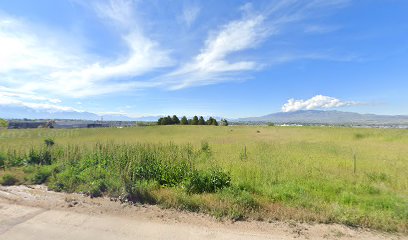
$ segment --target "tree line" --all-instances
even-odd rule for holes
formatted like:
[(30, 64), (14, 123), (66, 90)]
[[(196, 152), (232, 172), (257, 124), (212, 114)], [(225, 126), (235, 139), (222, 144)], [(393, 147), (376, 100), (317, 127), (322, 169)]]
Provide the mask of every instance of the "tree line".
[(173, 115), (173, 117), (168, 116), (159, 118), (157, 122), (157, 125), (211, 125), (216, 126), (220, 125), (224, 126), (228, 126), (228, 121), (225, 119), (221, 119), (219, 124), (218, 122), (215, 118), (211, 117), (209, 117), (206, 121), (203, 116), (197, 117), (199, 116), (195, 116), (191, 119), (187, 119), (187, 118), (188, 117), (184, 116), (180, 119), (175, 115)]

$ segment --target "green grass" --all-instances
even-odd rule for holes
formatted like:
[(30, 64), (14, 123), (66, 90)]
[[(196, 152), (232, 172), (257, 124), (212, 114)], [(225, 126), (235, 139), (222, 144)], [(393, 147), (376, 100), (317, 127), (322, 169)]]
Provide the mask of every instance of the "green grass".
[[(120, 197), (126, 192), (136, 200), (184, 210), (206, 212), (218, 217), (229, 217), (236, 220), (247, 218), (270, 220), (282, 220), (289, 219), (327, 223), (334, 222), (389, 231), (408, 232), (408, 131), (392, 129), (362, 129), (315, 127), (245, 127), (179, 126), (155, 126), (118, 129), (81, 129), (69, 130), (47, 129), (23, 130), (0, 130), (0, 155), (5, 156), (6, 166), (23, 165), (14, 169), (5, 168), (7, 174), (29, 168), (25, 182), (45, 182), (54, 189), (59, 186), (57, 180), (67, 185), (60, 190), (85, 192), (92, 196), (104, 194)], [(230, 175), (231, 186), (221, 189), (216, 189), (215, 193), (188, 190), (190, 182), (207, 186), (214, 167)], [(130, 181), (118, 173), (134, 160), (136, 166), (151, 169), (147, 164), (141, 164), (143, 158), (160, 162), (161, 173), (152, 177), (138, 168), (130, 168), (129, 176), (136, 174), (137, 184), (125, 184)], [(56, 143), (52, 147), (51, 166), (43, 167), (24, 166), (28, 163), (31, 148), (36, 152), (30, 156), (47, 157), (44, 139), (53, 139)], [(140, 157), (143, 152), (148, 155), (152, 153), (155, 157)], [(356, 155), (356, 173), (354, 173), (353, 159)], [(191, 177), (194, 171), (200, 171), (195, 177)], [(109, 146), (105, 150), (95, 146)], [(0, 169), (0, 176), (6, 174)]]

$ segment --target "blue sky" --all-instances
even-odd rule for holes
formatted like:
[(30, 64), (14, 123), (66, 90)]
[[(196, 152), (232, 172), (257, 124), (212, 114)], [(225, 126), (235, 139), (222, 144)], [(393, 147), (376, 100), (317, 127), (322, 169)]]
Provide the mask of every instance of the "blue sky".
[(332, 109), (365, 113), (390, 114), (408, 114), (408, 2), (404, 0), (351, 1), (335, 0), (230, 1), (174, 1), (156, 0), (148, 1), (114, 0), (109, 1), (51, 0), (0, 0), (0, 105), (13, 105), (48, 111), (86, 111), (98, 113), (120, 113), (132, 116), (160, 115), (165, 114), (192, 115), (197, 114), (231, 117), (259, 116), (274, 112), (310, 109)]

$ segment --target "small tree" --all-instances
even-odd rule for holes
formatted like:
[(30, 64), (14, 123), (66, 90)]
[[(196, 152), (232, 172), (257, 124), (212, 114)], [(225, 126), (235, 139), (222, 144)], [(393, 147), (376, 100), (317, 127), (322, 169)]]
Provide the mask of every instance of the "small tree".
[(162, 119), (161, 117), (160, 125), (167, 125), (168, 123), (167, 119), (168, 118), (164, 117)]
[(162, 125), (163, 117), (162, 117), (158, 119), (157, 124), (158, 125)]
[(199, 120), (198, 121), (198, 125), (206, 125), (206, 123), (203, 117), (204, 116), (200, 116)]
[(196, 116), (194, 116), (191, 123), (193, 125), (198, 125), (198, 117)]
[(175, 115), (173, 115), (172, 120), (173, 124), (180, 124), (180, 122), (179, 118)]
[(216, 121), (217, 120), (212, 117), (210, 117), (207, 121), (207, 125), (211, 125), (218, 126), (218, 122)]
[(186, 117), (187, 116), (183, 116), (180, 122), (181, 125), (188, 125), (188, 121)]
[(0, 119), (0, 128), (7, 128), (8, 126), (8, 121), (4, 120), (5, 119)]
[(169, 116), (165, 117), (167, 118), (168, 125), (172, 125), (173, 123), (173, 121), (171, 117)]
[(228, 126), (229, 123), (228, 122), (226, 119), (221, 119), (220, 124), (223, 126)]

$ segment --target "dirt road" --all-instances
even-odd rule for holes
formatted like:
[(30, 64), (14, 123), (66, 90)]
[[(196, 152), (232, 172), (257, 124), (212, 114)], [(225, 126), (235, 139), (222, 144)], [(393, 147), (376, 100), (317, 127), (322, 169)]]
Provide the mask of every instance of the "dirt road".
[(173, 210), (164, 210), (154, 206), (145, 206), (141, 205), (135, 206), (112, 201), (105, 198), (92, 199), (78, 194), (69, 194), (50, 192), (43, 186), (26, 187), (21, 185), (12, 187), (0, 187), (0, 240), (15, 240), (22, 239), (26, 240), (35, 239), (73, 239), (77, 240), (88, 239), (193, 239), (339, 239), (408, 239), (406, 236), (388, 234), (359, 229), (352, 229), (341, 225), (305, 224), (290, 222), (275, 222), (271, 223), (251, 221), (243, 222), (221, 222), (204, 215), (191, 213), (180, 212)]

